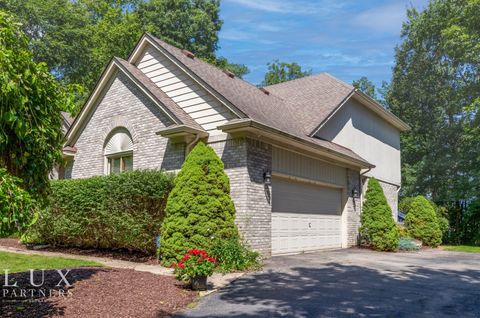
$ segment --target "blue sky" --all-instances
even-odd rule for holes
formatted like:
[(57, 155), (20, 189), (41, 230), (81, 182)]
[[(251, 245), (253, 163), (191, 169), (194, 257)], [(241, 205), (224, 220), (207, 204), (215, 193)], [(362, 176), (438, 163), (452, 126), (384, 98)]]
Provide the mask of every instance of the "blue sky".
[(224, 24), (219, 35), (219, 55), (224, 56), (232, 62), (246, 64), (251, 72), (244, 79), (256, 84), (260, 83), (267, 69), (266, 64), (274, 59), (289, 62), (295, 61), (307, 69), (312, 69), (313, 73), (327, 72), (349, 83), (365, 75), (379, 87), (383, 80), (390, 80), (394, 57), (394, 48), (400, 41), (400, 32), (402, 23), (405, 19), (406, 8), (412, 6), (421, 10), (428, 4), (428, 0), (356, 0), (344, 0), (221, 0), (221, 14)]

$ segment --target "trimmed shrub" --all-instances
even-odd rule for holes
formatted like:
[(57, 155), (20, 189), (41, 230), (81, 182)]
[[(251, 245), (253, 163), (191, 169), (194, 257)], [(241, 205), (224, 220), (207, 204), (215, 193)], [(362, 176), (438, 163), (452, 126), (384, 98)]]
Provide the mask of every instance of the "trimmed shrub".
[(417, 196), (412, 202), (410, 210), (405, 219), (405, 225), (408, 229), (410, 235), (414, 238), (421, 240), (425, 245), (435, 247), (441, 244), (442, 235), (434, 209), (428, 200), (422, 196)]
[(118, 174), (82, 179), (57, 180), (51, 182), (52, 193), (49, 197), (50, 206), (41, 212), (39, 220), (28, 236), (38, 243), (46, 243), (58, 246), (88, 248), (125, 249), (154, 255), (156, 251), (156, 237), (160, 234), (159, 230), (164, 217), (164, 210), (168, 194), (173, 186), (173, 175), (160, 171), (134, 171)]
[(406, 215), (410, 211), (411, 205), (414, 199), (414, 197), (403, 197), (399, 202), (398, 207), (399, 211), (400, 211)]
[[(442, 233), (442, 238), (445, 242), (449, 233), (450, 227), (449, 222), (447, 216), (447, 208), (440, 206), (429, 200), (426, 198), (424, 198), (428, 200), (434, 209), (440, 229)], [(406, 197), (400, 200), (399, 206), (399, 210), (408, 215), (409, 211), (411, 210), (412, 204), (416, 197)]]
[(375, 178), (371, 178), (368, 183), (368, 189), (367, 189), (361, 215), (361, 221), (360, 234), (363, 241), (376, 250), (389, 251), (393, 251), (397, 249), (399, 240), (399, 231), (393, 219), (392, 212), (381, 187), (379, 183)]
[(449, 221), (447, 217), (448, 216), (446, 208), (438, 205), (433, 202), (429, 200), (430, 203), (434, 209), (440, 229), (442, 233), (442, 242), (446, 242), (449, 235), (450, 227)]
[(411, 236), (408, 234), (408, 230), (404, 225), (398, 224), (396, 225), (399, 232), (400, 237), (405, 237), (407, 238)]
[(261, 266), (259, 253), (251, 250), (243, 244), (241, 242), (238, 238), (230, 238), (232, 239), (220, 240), (216, 240), (214, 243), (210, 254), (217, 258), (219, 265), (217, 269), (221, 272), (227, 272), (257, 269)]
[(188, 249), (197, 248), (210, 250), (213, 241), (217, 239), (228, 239), (238, 237), (238, 232), (234, 222), (235, 214), (234, 204), (230, 197), (229, 179), (225, 173), (223, 163), (215, 153), (213, 149), (203, 143), (199, 142), (187, 157), (175, 180), (175, 185), (168, 198), (166, 209), (166, 217), (162, 227), (162, 233), (159, 251), (160, 256), (166, 265), (181, 258)]
[(400, 237), (398, 249), (400, 250), (407, 251), (412, 251), (419, 250), (420, 248), (415, 242), (413, 239), (406, 237)]
[(0, 237), (7, 237), (16, 233), (22, 233), (36, 220), (37, 212), (37, 203), (29, 194), (18, 185), (21, 184), (21, 180), (8, 174), (6, 169), (0, 169)]

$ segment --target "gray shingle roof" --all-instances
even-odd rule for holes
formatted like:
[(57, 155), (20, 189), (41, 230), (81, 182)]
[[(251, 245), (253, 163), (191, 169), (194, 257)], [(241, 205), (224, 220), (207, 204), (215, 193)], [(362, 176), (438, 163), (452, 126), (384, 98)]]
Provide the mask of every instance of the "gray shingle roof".
[(343, 82), (326, 73), (306, 77), (266, 87), (273, 94), (278, 96), (285, 101), (285, 106), (291, 112), (296, 113), (296, 120), (299, 125), (298, 129), (302, 129), (304, 134), (309, 135), (343, 102), (354, 92), (354, 87)]
[(310, 137), (309, 134), (353, 91), (353, 87), (342, 82), (326, 74), (321, 74), (264, 88), (271, 94), (267, 94), (255, 86), (237, 77), (231, 77), (221, 70), (197, 58), (188, 57), (183, 51), (149, 34), (147, 36), (195, 75), (219, 94), (241, 112), (241, 117), (246, 117), (268, 126), (288, 133), (294, 136), (316, 144), (328, 149), (364, 162), (369, 163), (349, 149), (328, 141)]

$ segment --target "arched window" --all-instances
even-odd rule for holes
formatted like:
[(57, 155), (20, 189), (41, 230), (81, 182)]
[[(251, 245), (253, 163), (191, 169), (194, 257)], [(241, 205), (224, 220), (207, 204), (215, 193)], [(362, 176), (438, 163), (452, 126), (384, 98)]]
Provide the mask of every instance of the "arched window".
[(105, 156), (106, 160), (106, 174), (125, 172), (123, 171), (131, 171), (133, 168), (133, 143), (129, 131), (123, 128), (120, 128), (113, 131), (106, 143), (104, 151)]

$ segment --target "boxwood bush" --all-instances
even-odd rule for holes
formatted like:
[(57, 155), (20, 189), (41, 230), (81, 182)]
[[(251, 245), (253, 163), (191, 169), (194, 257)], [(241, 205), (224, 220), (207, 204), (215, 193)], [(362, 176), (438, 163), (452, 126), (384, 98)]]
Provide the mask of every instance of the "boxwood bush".
[(230, 195), (230, 186), (228, 177), (224, 170), (224, 164), (211, 147), (199, 142), (187, 157), (175, 180), (175, 186), (169, 196), (166, 208), (166, 217), (163, 225), (159, 251), (159, 255), (165, 265), (181, 258), (188, 249), (195, 248), (210, 250), (213, 241), (218, 239), (223, 240), (238, 238), (238, 231), (234, 222), (235, 216), (235, 207)]
[(41, 211), (38, 222), (33, 226), (29, 234), (30, 239), (37, 243), (46, 243), (58, 246), (89, 248), (122, 249), (141, 252), (154, 255), (156, 251), (156, 238), (160, 233), (160, 229), (164, 216), (164, 211), (168, 195), (173, 186), (173, 175), (160, 171), (133, 171), (117, 174), (81, 179), (60, 180), (51, 182), (52, 193), (49, 197), (49, 207)]
[(393, 219), (392, 212), (381, 187), (379, 183), (374, 177), (369, 180), (361, 216), (361, 221), (360, 234), (363, 241), (375, 250), (388, 251), (394, 251), (397, 249), (399, 240), (399, 231)]
[(422, 241), (425, 245), (435, 247), (441, 244), (442, 240), (442, 234), (434, 208), (426, 198), (422, 196), (416, 196), (412, 203), (410, 210), (406, 216), (405, 221), (405, 225), (408, 229), (408, 233), (413, 237)]

